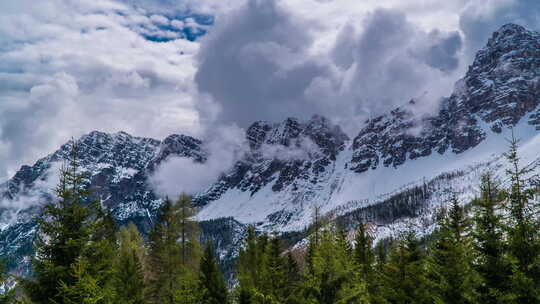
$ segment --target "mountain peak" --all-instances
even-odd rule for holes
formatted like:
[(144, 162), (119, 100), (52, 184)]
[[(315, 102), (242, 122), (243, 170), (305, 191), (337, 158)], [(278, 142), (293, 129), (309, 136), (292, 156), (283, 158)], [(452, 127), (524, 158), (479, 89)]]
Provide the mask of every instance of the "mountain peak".
[(492, 130), (500, 132), (503, 126), (508, 127), (516, 125), (526, 114), (535, 110), (539, 104), (540, 88), (537, 84), (540, 70), (540, 34), (530, 31), (519, 25), (513, 24), (506, 24), (493, 34), (486, 46), (478, 52), (463, 81), (464, 85), (457, 95), (462, 96), (469, 112), (478, 114), (482, 120), (492, 125)]
[(524, 27), (520, 25), (513, 23), (508, 23), (503, 25), (498, 29), (498, 30), (494, 32), (494, 35), (511, 35), (517, 33), (521, 33), (528, 32), (528, 30)]
[(489, 40), (487, 46), (489, 48), (508, 45), (515, 46), (523, 45), (524, 41), (525, 43), (529, 40), (537, 38), (538, 34), (535, 32), (528, 30), (523, 26), (511, 23), (509, 23), (504, 25), (496, 31), (494, 32), (492, 36)]

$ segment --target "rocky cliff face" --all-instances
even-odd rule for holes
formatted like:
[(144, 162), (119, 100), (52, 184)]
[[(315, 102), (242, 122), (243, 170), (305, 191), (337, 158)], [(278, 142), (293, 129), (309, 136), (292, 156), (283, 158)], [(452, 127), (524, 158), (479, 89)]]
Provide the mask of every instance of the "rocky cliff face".
[[(355, 219), (377, 219), (377, 225), (388, 226), (403, 218), (420, 218), (435, 207), (443, 203), (448, 186), (457, 187), (464, 193), (470, 193), (471, 189), (457, 181), (466, 177), (473, 184), (479, 167), (443, 174), (447, 163), (456, 162), (462, 166), (472, 163), (471, 155), (479, 152), (486, 142), (500, 139), (508, 127), (522, 125), (533, 130), (540, 130), (540, 93), (538, 83), (540, 71), (540, 35), (509, 23), (493, 34), (486, 47), (479, 51), (464, 78), (457, 83), (454, 93), (441, 101), (441, 107), (432, 115), (419, 115), (418, 110), (423, 106), (414, 100), (401, 107), (367, 121), (356, 137), (349, 139), (340, 128), (319, 115), (305, 122), (291, 117), (279, 123), (255, 122), (246, 130), (247, 152), (234, 166), (206, 190), (194, 195), (203, 229), (203, 238), (217, 237), (222, 256), (231, 259), (248, 222), (266, 231), (286, 231), (299, 230), (309, 224), (313, 207), (318, 204), (324, 212), (339, 214), (351, 224)], [(135, 137), (122, 132), (114, 134), (93, 132), (77, 140), (81, 168), (88, 172), (87, 186), (93, 190), (93, 195), (111, 209), (119, 223), (134, 221), (142, 231), (148, 231), (155, 214), (162, 202), (148, 182), (152, 173), (171, 156), (188, 158), (203, 164), (209, 156), (201, 140), (183, 135), (172, 135), (162, 140)], [(0, 196), (6, 203), (0, 211), (0, 255), (13, 257), (13, 266), (31, 251), (36, 216), (42, 202), (51, 198), (56, 168), (68, 155), (68, 144), (31, 166), (23, 166), (12, 179), (0, 186)]]
[[(148, 182), (148, 174), (167, 157), (172, 155), (191, 158), (200, 162), (204, 157), (200, 141), (192, 137), (181, 135), (172, 135), (161, 141), (153, 139), (135, 137), (123, 132), (112, 134), (100, 132), (93, 132), (76, 140), (78, 151), (77, 158), (82, 171), (87, 174), (86, 184), (92, 191), (92, 198), (102, 201), (104, 205), (110, 208), (119, 223), (134, 221), (142, 231), (148, 231), (153, 216), (162, 202), (153, 191)], [(24, 166), (8, 181), (0, 186), (0, 195), (4, 200), (17, 202), (11, 208), (7, 207), (0, 211), (0, 218), (4, 224), (0, 228), (0, 255), (19, 257), (30, 252), (35, 226), (35, 216), (39, 214), (39, 206), (51, 199), (55, 185), (58, 179), (57, 172), (62, 163), (69, 157), (70, 147), (69, 142), (52, 154), (39, 160), (32, 166)]]
[(247, 129), (246, 136), (250, 149), (245, 158), (238, 162), (231, 172), (224, 176), (211, 188), (197, 196), (196, 201), (202, 206), (212, 201), (220, 198), (223, 193), (232, 189), (238, 189), (243, 192), (254, 194), (264, 187), (270, 184), (273, 192), (279, 192), (288, 187), (298, 188), (300, 182), (317, 184), (327, 170), (328, 166), (334, 162), (339, 152), (344, 150), (348, 138), (339, 127), (332, 124), (325, 118), (320, 116), (314, 116), (310, 121), (302, 122), (294, 118), (289, 118), (280, 123), (270, 123), (262, 121), (256, 122)]
[(457, 83), (455, 91), (450, 97), (443, 100), (440, 109), (435, 115), (423, 116), (415, 115), (417, 105), (414, 101), (385, 115), (368, 120), (365, 127), (354, 140), (353, 145), (354, 152), (351, 169), (359, 173), (382, 165), (396, 167), (403, 164), (406, 160), (429, 156), (433, 153), (443, 154), (449, 150), (454, 153), (461, 153), (480, 144), (490, 132), (482, 126), (488, 125), (492, 132), (500, 133), (502, 129), (515, 126), (520, 120), (529, 118), (529, 124), (540, 128), (539, 112), (540, 96), (539, 78), (540, 68), (540, 35), (515, 24), (506, 24), (490, 37), (487, 46), (478, 52), (473, 63), (469, 68), (464, 78)]

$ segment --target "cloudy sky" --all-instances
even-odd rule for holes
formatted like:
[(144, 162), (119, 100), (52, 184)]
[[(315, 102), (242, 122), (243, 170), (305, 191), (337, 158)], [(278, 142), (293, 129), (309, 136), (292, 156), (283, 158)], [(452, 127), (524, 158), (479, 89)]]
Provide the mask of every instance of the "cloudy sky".
[(354, 133), (368, 116), (383, 112), (414, 98), (424, 101), (426, 112), (436, 108), (438, 99), (451, 93), (455, 81), (462, 77), (475, 52), (485, 44), (491, 33), (505, 23), (514, 22), (535, 30), (539, 29), (540, 1), (510, 0), (211, 0), (1, 0), (0, 5), (0, 181), (5, 180), (23, 164), (31, 163), (50, 152), (69, 139), (96, 130), (115, 132), (122, 130), (135, 135), (161, 139), (174, 132), (204, 137), (219, 125), (245, 127), (255, 120), (279, 121), (288, 116), (307, 117), (315, 113), (322, 114), (341, 124), (347, 132)]

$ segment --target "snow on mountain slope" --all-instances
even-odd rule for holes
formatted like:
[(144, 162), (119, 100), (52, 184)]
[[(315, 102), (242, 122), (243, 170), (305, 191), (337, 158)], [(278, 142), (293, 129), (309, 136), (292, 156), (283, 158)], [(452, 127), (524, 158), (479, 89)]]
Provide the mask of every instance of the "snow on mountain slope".
[[(351, 229), (360, 222), (372, 224), (373, 230), (377, 239), (398, 235), (402, 231), (412, 228), (421, 236), (431, 233), (435, 226), (435, 214), (438, 209), (447, 206), (453, 194), (456, 194), (462, 204), (466, 204), (479, 195), (479, 188), (481, 177), (485, 172), (490, 171), (504, 183), (508, 183), (508, 179), (504, 174), (509, 165), (503, 155), (508, 149), (508, 140), (512, 136), (511, 131), (507, 129), (500, 134), (488, 137), (483, 144), (464, 153), (450, 158), (431, 159), (426, 161), (420, 160), (415, 161), (416, 165), (407, 170), (399, 170), (410, 175), (418, 174), (423, 177), (407, 184), (385, 195), (381, 195), (373, 200), (363, 200), (361, 206), (350, 211), (340, 212), (332, 215)], [(533, 169), (532, 174), (538, 176), (540, 172), (540, 133), (534, 132), (535, 128), (521, 121), (514, 129), (514, 134), (520, 138), (519, 155), (521, 159), (521, 165)], [(424, 171), (436, 175), (423, 175)]]
[[(450, 97), (443, 99), (439, 110), (434, 115), (417, 115), (419, 102), (413, 101), (384, 115), (370, 119), (352, 141), (338, 134), (340, 129), (326, 122), (317, 130), (339, 130), (325, 133), (340, 147), (322, 162), (321, 170), (313, 170), (312, 165), (318, 161), (317, 155), (303, 159), (285, 160), (278, 155), (259, 159), (254, 166), (251, 159), (247, 159), (205, 193), (199, 195), (198, 200), (203, 207), (198, 216), (201, 220), (232, 215), (241, 222), (253, 224), (264, 230), (288, 231), (301, 229), (309, 224), (313, 208), (317, 204), (325, 213), (338, 209), (361, 208), (379, 201), (393, 193), (424, 180), (429, 180), (445, 172), (460, 170), (494, 158), (507, 148), (508, 128), (514, 128), (516, 136), (529, 140), (539, 132), (540, 122), (537, 118), (540, 110), (540, 87), (537, 82), (540, 71), (540, 35), (515, 24), (508, 24), (495, 32), (485, 48), (479, 52), (464, 78), (457, 83), (455, 91)], [(301, 123), (295, 122), (295, 132), (286, 131), (291, 119), (276, 126), (257, 121), (248, 131), (248, 139), (256, 138), (258, 144), (251, 145), (253, 155), (262, 154), (260, 142), (271, 145), (282, 144), (305, 135), (308, 139), (314, 136), (303, 131)], [(529, 150), (535, 150), (535, 141), (529, 141)], [(325, 145), (317, 142), (316, 148), (324, 150)], [(279, 134), (279, 140), (274, 139), (274, 134)], [(349, 202), (362, 202), (355, 205)]]
[[(142, 231), (147, 231), (151, 223), (151, 217), (154, 216), (162, 201), (152, 190), (147, 180), (148, 173), (168, 155), (187, 157), (200, 160), (205, 157), (200, 147), (200, 141), (184, 135), (172, 135), (161, 142), (153, 139), (135, 137), (123, 132), (112, 134), (92, 132), (76, 140), (80, 170), (87, 173), (86, 186), (92, 190), (92, 198), (97, 199), (112, 210), (113, 214), (120, 223), (134, 221)], [(32, 166), (22, 166), (12, 179), (0, 185), (0, 256), (13, 257), (12, 262), (15, 264), (32, 251), (31, 247), (36, 223), (35, 218), (39, 213), (41, 205), (53, 197), (55, 185), (58, 181), (58, 170), (63, 162), (70, 156), (70, 142), (55, 152), (39, 160)]]
[[(314, 207), (319, 206), (322, 212), (332, 214), (352, 226), (362, 221), (374, 222), (381, 237), (410, 224), (427, 233), (433, 226), (432, 215), (435, 209), (446, 204), (451, 191), (457, 191), (465, 201), (474, 196), (481, 172), (487, 168), (501, 168), (499, 155), (506, 150), (510, 126), (522, 141), (524, 162), (535, 162), (540, 150), (540, 88), (538, 82), (540, 71), (540, 34), (509, 24), (496, 31), (486, 46), (479, 52), (464, 78), (457, 83), (453, 94), (442, 100), (440, 108), (433, 114), (418, 115), (421, 103), (414, 100), (384, 115), (370, 119), (354, 138), (349, 138), (340, 128), (320, 115), (306, 121), (290, 118), (278, 123), (256, 122), (246, 130), (247, 153), (206, 190), (194, 195), (194, 201), (199, 210), (197, 217), (203, 221), (205, 238), (216, 237), (220, 246), (220, 255), (231, 257), (247, 224), (253, 224), (262, 230), (283, 232), (301, 230), (309, 225)], [(93, 132), (77, 140), (81, 168), (90, 174), (86, 182), (94, 197), (111, 209), (119, 223), (134, 221), (143, 232), (147, 232), (162, 201), (151, 185), (150, 178), (171, 157), (188, 158), (203, 165), (209, 156), (202, 141), (185, 135), (171, 135), (162, 141), (132, 136), (122, 132), (114, 134)], [(58, 165), (69, 155), (68, 144), (31, 166), (23, 166), (12, 179), (0, 186), (0, 255), (12, 257), (13, 265), (32, 252), (31, 244), (35, 230), (35, 218), (43, 202), (51, 199)]]

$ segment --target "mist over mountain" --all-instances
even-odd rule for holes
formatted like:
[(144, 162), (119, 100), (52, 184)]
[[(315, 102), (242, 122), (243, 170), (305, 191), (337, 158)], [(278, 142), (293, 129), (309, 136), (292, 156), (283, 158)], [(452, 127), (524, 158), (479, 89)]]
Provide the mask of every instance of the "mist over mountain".
[[(485, 46), (479, 50), (464, 76), (455, 84), (453, 92), (442, 100), (436, 111), (423, 111), (422, 98), (403, 100), (402, 105), (386, 113), (361, 122), (352, 137), (343, 128), (321, 113), (308, 119), (290, 117), (279, 122), (255, 121), (245, 131), (237, 127), (216, 127), (212, 135), (199, 139), (189, 135), (173, 134), (162, 140), (135, 136), (124, 132), (110, 133), (95, 131), (76, 139), (80, 169), (88, 174), (84, 185), (92, 191), (92, 197), (111, 210), (115, 220), (122, 225), (132, 221), (145, 233), (149, 231), (165, 196), (175, 196), (183, 192), (192, 195), (203, 231), (203, 239), (215, 239), (221, 256), (231, 258), (236, 254), (247, 225), (253, 225), (260, 231), (290, 233), (301, 231), (310, 225), (314, 208), (352, 228), (361, 221), (373, 223), (378, 238), (383, 238), (411, 225), (422, 234), (428, 234), (434, 228), (433, 215), (438, 208), (447, 204), (450, 194), (456, 192), (462, 199), (470, 199), (478, 193), (474, 186), (485, 169), (505, 170), (500, 158), (511, 131), (522, 140), (520, 151), (526, 164), (533, 166), (539, 162), (540, 140), (540, 34), (515, 24), (506, 24), (493, 33)], [(68, 157), (70, 143), (65, 143), (56, 151), (38, 160), (35, 164), (22, 166), (13, 177), (0, 185), (0, 255), (9, 257), (12, 266), (24, 273), (32, 248), (37, 216), (43, 203), (53, 199), (53, 189), (58, 181), (58, 169)]]

